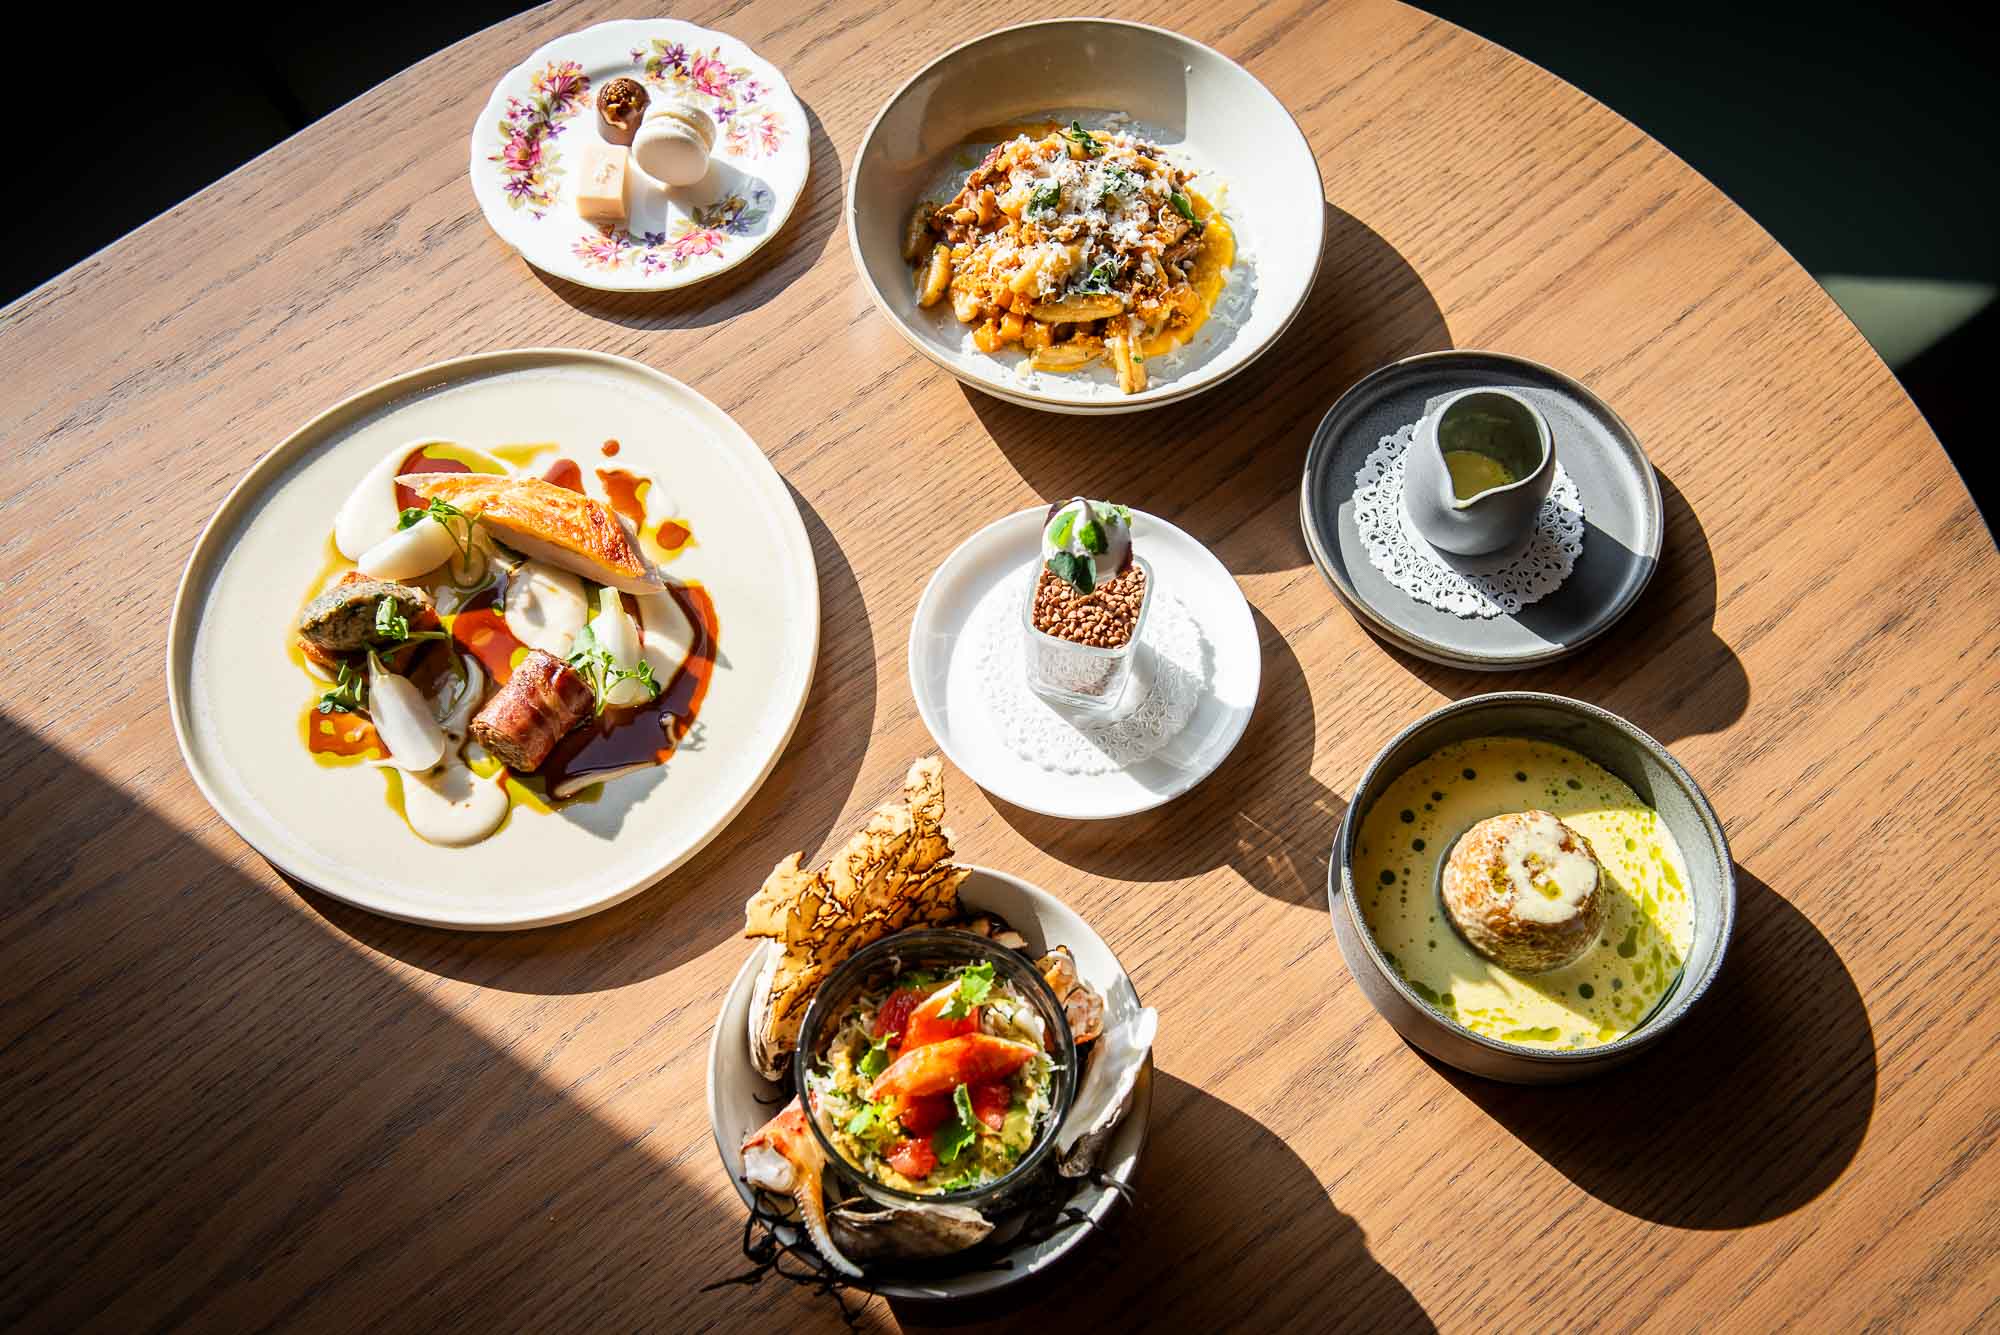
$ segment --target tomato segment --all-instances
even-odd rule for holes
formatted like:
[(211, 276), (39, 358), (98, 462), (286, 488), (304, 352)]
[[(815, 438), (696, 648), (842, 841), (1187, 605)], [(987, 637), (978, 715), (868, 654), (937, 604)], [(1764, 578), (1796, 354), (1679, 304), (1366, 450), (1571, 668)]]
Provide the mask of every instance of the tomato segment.
[(978, 1007), (970, 1007), (966, 1015), (957, 1019), (946, 1018), (944, 1012), (958, 992), (958, 984), (954, 982), (926, 997), (909, 1015), (902, 1042), (904, 1051), (930, 1045), (947, 1039), (974, 1032), (979, 1028)]
[(902, 1042), (908, 1023), (913, 1012), (924, 999), (924, 992), (910, 988), (905, 988), (892, 993), (883, 1003), (878, 1011), (872, 1030), (872, 1036), (877, 1038), (892, 1035), (892, 1047)]
[(907, 1051), (876, 1078), (867, 1094), (875, 1102), (891, 1095), (949, 1094), (957, 1085), (995, 1081), (1012, 1074), (1037, 1054), (1034, 1046), (975, 1032)]
[(925, 1136), (955, 1116), (951, 1095), (947, 1094), (906, 1097), (899, 1100), (896, 1114), (904, 1129), (913, 1136)]
[(936, 1153), (928, 1141), (906, 1139), (897, 1142), (886, 1157), (893, 1168), (907, 1178), (918, 1179), (927, 1177), (936, 1165)]
[(1004, 1081), (974, 1083), (969, 1090), (970, 1101), (975, 1116), (988, 1127), (995, 1131), (1001, 1130), (1012, 1104), (1012, 1091)]

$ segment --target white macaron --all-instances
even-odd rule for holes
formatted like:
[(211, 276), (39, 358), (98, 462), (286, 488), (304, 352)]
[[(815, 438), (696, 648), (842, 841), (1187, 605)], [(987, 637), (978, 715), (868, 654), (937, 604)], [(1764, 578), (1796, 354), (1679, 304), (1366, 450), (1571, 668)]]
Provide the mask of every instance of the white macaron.
[(648, 113), (631, 140), (631, 159), (645, 174), (668, 186), (692, 186), (704, 178), (717, 135), (717, 126), (711, 115), (701, 107), (679, 101), (657, 106)]

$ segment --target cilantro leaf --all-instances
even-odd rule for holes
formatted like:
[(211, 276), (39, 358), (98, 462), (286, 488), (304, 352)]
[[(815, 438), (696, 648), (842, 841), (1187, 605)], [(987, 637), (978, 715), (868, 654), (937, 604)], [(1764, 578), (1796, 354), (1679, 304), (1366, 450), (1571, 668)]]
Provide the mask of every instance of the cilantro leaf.
[(1197, 234), (1204, 230), (1204, 225), (1194, 212), (1192, 205), (1186, 195), (1176, 190), (1169, 193), (1169, 202), (1174, 211), (1179, 214), (1192, 225), (1192, 230)]
[(364, 707), (367, 696), (367, 679), (365, 674), (356, 670), (347, 661), (341, 661), (336, 685), (322, 694), (316, 706), (317, 712), (324, 714), (336, 712), (357, 712)]
[(888, 1052), (889, 1036), (885, 1035), (873, 1043), (867, 1052), (859, 1059), (856, 1069), (860, 1075), (871, 1080), (882, 1073), (889, 1064)]
[(1084, 129), (1078, 120), (1073, 120), (1069, 129), (1063, 132), (1063, 136), (1082, 149), (1084, 157), (1095, 157), (1103, 151), (1103, 147), (1090, 132)]
[(983, 1002), (995, 984), (994, 969), (991, 961), (983, 961), (967, 968), (960, 977), (958, 984), (942, 1012), (942, 1018), (954, 1020), (966, 1018), (975, 1006)]
[(933, 1132), (932, 1145), (940, 1163), (952, 1163), (976, 1139), (978, 1123), (973, 1111), (967, 1085), (961, 1084), (954, 1089), (953, 1104), (956, 1116), (954, 1120), (941, 1125)]
[(875, 1123), (878, 1113), (877, 1106), (870, 1103), (865, 1105), (844, 1124), (844, 1129), (848, 1134), (858, 1136), (863, 1134)]
[(1093, 592), (1095, 585), (1095, 565), (1090, 558), (1058, 551), (1048, 559), (1047, 568), (1082, 594)]

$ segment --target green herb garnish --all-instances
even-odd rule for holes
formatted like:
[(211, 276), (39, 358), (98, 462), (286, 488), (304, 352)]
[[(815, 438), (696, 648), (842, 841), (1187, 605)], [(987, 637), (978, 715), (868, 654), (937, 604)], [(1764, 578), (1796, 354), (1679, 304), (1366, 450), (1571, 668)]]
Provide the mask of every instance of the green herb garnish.
[(1123, 167), (1114, 167), (1109, 169), (1100, 197), (1100, 203), (1104, 204), (1135, 189), (1137, 185), (1137, 176)]
[(1050, 556), (1047, 563), (1047, 568), (1082, 594), (1093, 592), (1095, 585), (1095, 565), (1090, 558), (1059, 551)]
[[(456, 550), (452, 563), (455, 568), (462, 563), (465, 577), (459, 587), (469, 587), (483, 581), (486, 572), (483, 559), (474, 574), (473, 558), (476, 553), (472, 529), (479, 520), (444, 499), (435, 497), (423, 508), (411, 507), (405, 508), (399, 512), (398, 531), (405, 530), (427, 518), (437, 521), (452, 539)], [(460, 527), (454, 529), (452, 521), (459, 521)]]
[(954, 1121), (940, 1125), (933, 1133), (932, 1144), (940, 1163), (952, 1163), (976, 1139), (978, 1122), (973, 1112), (968, 1086), (961, 1084), (954, 1089), (953, 1104), (957, 1116)]
[(1049, 557), (1048, 569), (1081, 593), (1087, 594), (1093, 591), (1095, 586), (1095, 567), (1092, 559), (1065, 552), (1058, 552)]
[(324, 714), (336, 712), (358, 712), (364, 707), (367, 696), (367, 678), (365, 673), (356, 671), (348, 662), (341, 661), (335, 686), (322, 694), (316, 706), (317, 712)]
[(943, 1019), (957, 1020), (966, 1018), (976, 1006), (984, 1001), (994, 985), (994, 968), (989, 960), (968, 967), (961, 975), (956, 987), (942, 1012)]
[(401, 611), (400, 605), (394, 597), (384, 596), (378, 600), (374, 625), (374, 631), (377, 638), (385, 642), (401, 642), (411, 637), (408, 621)]
[(1060, 206), (1061, 192), (1060, 183), (1052, 181), (1034, 190), (1031, 194), (1025, 213), (1031, 215), (1041, 213), (1053, 214)]
[(1073, 120), (1068, 130), (1063, 132), (1064, 137), (1079, 146), (1086, 157), (1095, 157), (1104, 150), (1091, 133), (1083, 128), (1078, 120)]
[(1169, 193), (1169, 203), (1173, 209), (1192, 225), (1192, 230), (1197, 234), (1203, 231), (1205, 225), (1196, 215), (1187, 196), (1177, 190)]
[(1111, 285), (1118, 275), (1120, 266), (1117, 258), (1108, 258), (1095, 265), (1074, 290), (1080, 294), (1105, 294), (1111, 291)]
[(875, 1040), (867, 1052), (858, 1060), (856, 1068), (860, 1075), (871, 1080), (882, 1073), (889, 1064), (888, 1047), (890, 1038), (887, 1034)]
[(1108, 551), (1108, 542), (1099, 523), (1094, 518), (1085, 520), (1076, 530), (1078, 540), (1087, 552), (1094, 554), (1102, 554)]
[(1109, 511), (1121, 526), (1129, 529), (1132, 524), (1132, 514), (1128, 506), (1112, 503), (1105, 503), (1100, 506), (1100, 510)]
[[(595, 715), (602, 716), (608, 691), (624, 680), (638, 680), (648, 689), (649, 697), (659, 695), (660, 688), (649, 662), (642, 657), (634, 669), (618, 666), (609, 648), (603, 646), (594, 632), (593, 623), (587, 622), (574, 638), (568, 661), (590, 687), (595, 698)], [(618, 591), (606, 587), (600, 593), (600, 612), (617, 606)]]
[(1051, 546), (1060, 548), (1068, 543), (1077, 513), (1072, 511), (1061, 514), (1051, 529), (1048, 538)]
[(860, 1136), (875, 1123), (877, 1116), (877, 1108), (873, 1103), (865, 1105), (844, 1124), (844, 1130), (851, 1135)]

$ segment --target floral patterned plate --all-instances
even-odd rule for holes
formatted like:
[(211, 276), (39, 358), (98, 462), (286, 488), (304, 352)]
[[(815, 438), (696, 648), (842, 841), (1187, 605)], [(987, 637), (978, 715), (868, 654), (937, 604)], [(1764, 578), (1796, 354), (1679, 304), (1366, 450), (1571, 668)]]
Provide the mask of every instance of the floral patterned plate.
[[(741, 43), (723, 34), (674, 19), (611, 21), (552, 40), (499, 80), (473, 131), (470, 158), (472, 185), (489, 224), (533, 266), (569, 281), (606, 291), (659, 291), (685, 286), (725, 271), (750, 256), (781, 229), (802, 192), (809, 162), (807, 119), (781, 74)], [(604, 229), (576, 215), (572, 166), (584, 139), (598, 134), (593, 98), (601, 83), (622, 75), (640, 80), (657, 104), (670, 98), (692, 101), (711, 111), (719, 132), (710, 173), (694, 188), (641, 191), (626, 228)]]

